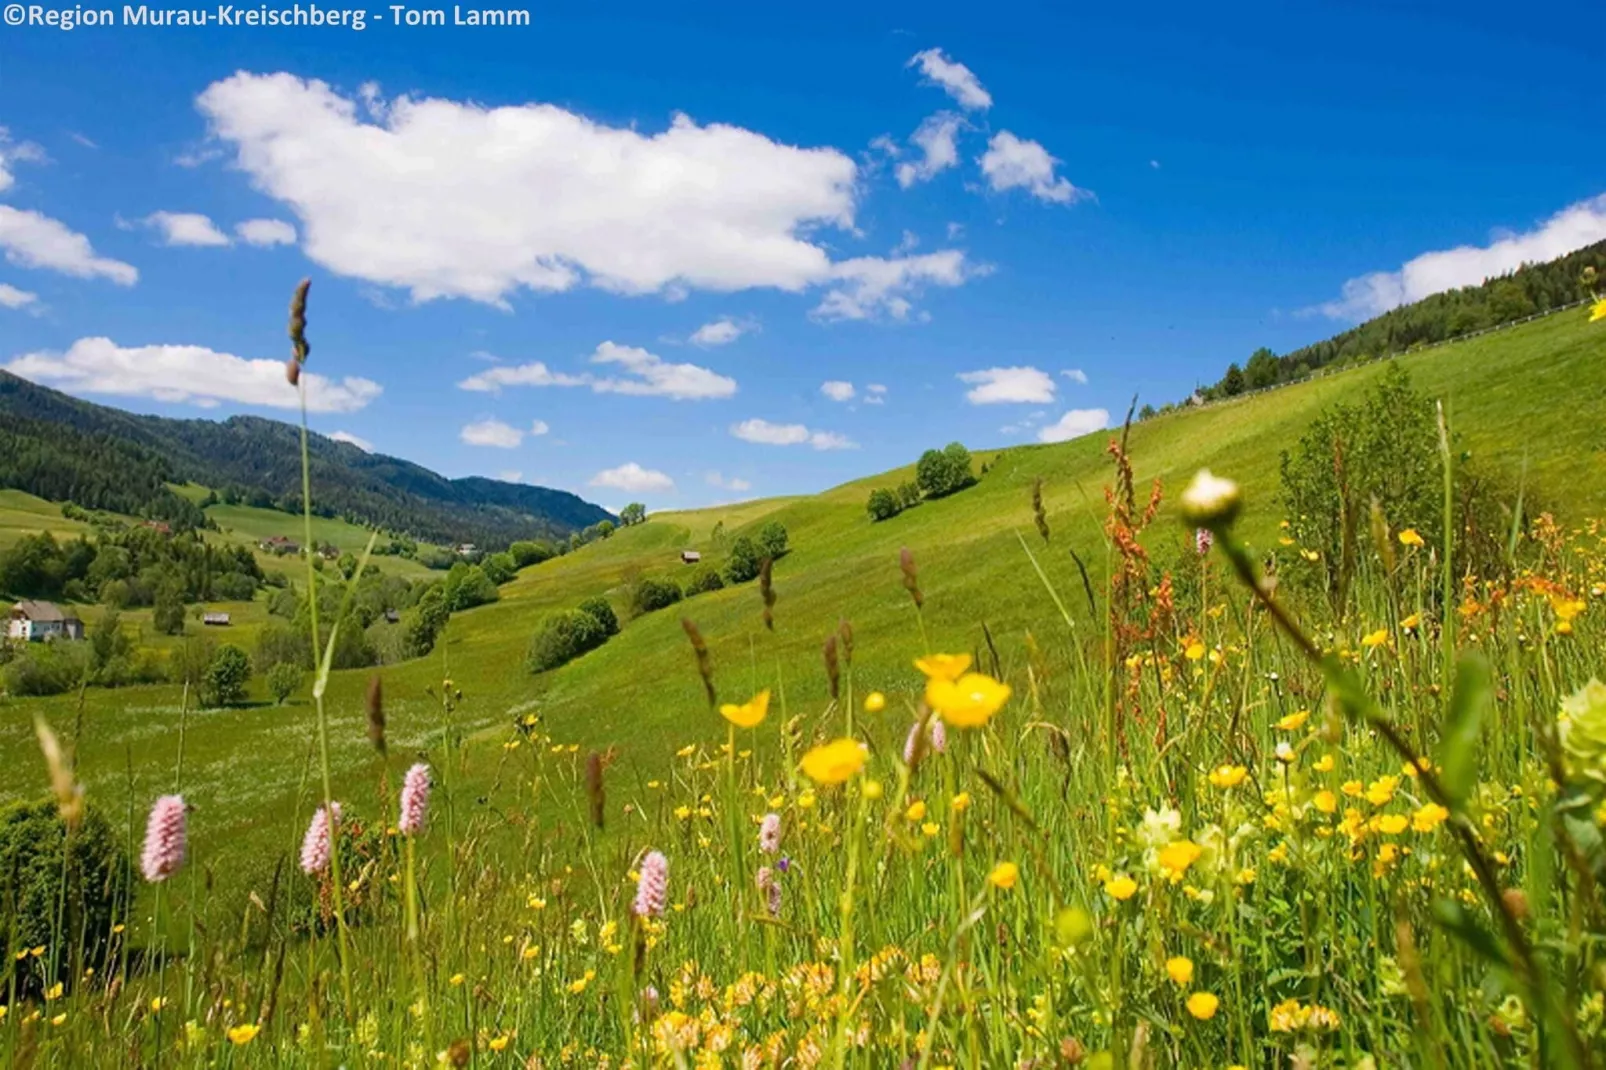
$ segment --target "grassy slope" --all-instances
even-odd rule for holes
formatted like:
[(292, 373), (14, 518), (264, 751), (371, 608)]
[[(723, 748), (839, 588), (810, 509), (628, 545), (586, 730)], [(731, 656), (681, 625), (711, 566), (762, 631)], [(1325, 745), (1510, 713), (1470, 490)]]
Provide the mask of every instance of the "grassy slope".
[(91, 529), (90, 524), (65, 518), (59, 505), (15, 489), (0, 489), (0, 548), (7, 546), (24, 535), (48, 531), (60, 539), (88, 533)]
[[(1006, 659), (1017, 658), (1028, 627), (1052, 645), (1065, 633), (1016, 541), (1017, 530), (1033, 540), (1029, 488), (1041, 476), (1055, 543), (1043, 562), (1085, 631), (1086, 612), (1066, 549), (1073, 545), (1098, 569), (1107, 433), (1067, 443), (982, 453), (994, 467), (977, 487), (873, 526), (862, 511), (869, 489), (909, 478), (909, 470), (887, 473), (811, 496), (664, 515), (579, 552), (527, 570), (504, 590), (501, 602), (456, 616), (434, 657), (385, 670), (393, 758), (400, 764), (441, 729), (440, 707), (424, 690), (448, 672), (466, 696), (458, 720), (472, 727), (504, 723), (515, 712), (539, 710), (560, 739), (620, 748), (639, 775), (664, 763), (671, 745), (714, 738), (679, 618), (694, 618), (710, 640), (722, 695), (742, 696), (757, 678), (772, 684), (778, 664), (792, 712), (816, 716), (824, 704), (819, 645), (841, 617), (851, 619), (858, 635), (858, 686), (908, 693), (916, 683), (908, 660), (921, 646), (914, 615), (899, 579), (897, 550), (908, 545), (920, 563), (933, 646), (968, 650), (980, 644), (980, 622), (989, 624)], [(1404, 358), (1419, 388), (1447, 401), (1461, 446), (1516, 470), (1523, 460), (1547, 497), (1573, 518), (1606, 510), (1605, 432), (1587, 414), (1606, 404), (1606, 334), (1566, 315), (1479, 340)], [(1240, 479), (1250, 500), (1250, 534), (1269, 544), (1276, 520), (1277, 456), (1324, 405), (1362, 390), (1381, 369), (1370, 367), (1224, 405), (1157, 418), (1133, 428), (1132, 447), (1141, 486), (1162, 477), (1169, 498), (1202, 465)], [(721, 520), (728, 530), (772, 516), (787, 524), (795, 550), (776, 567), (776, 633), (763, 633), (754, 585), (710, 594), (627, 624), (607, 646), (553, 673), (533, 678), (521, 669), (526, 643), (543, 612), (607, 591), (623, 614), (622, 585), (636, 572), (685, 576), (677, 554), (688, 545), (710, 551), (709, 532)], [(309, 704), (190, 715), (185, 748), (186, 792), (209, 816), (200, 835), (245, 844), (233, 833), (272, 827), (279, 836), (293, 835), (288, 805), (295, 796), (314, 721)], [(141, 805), (169, 784), (178, 744), (177, 690), (169, 688), (90, 693), (79, 761), (93, 793), (117, 809), (126, 796), (125, 755), (132, 755), (133, 791)], [(43, 785), (28, 720), (39, 709), (65, 730), (74, 722), (71, 700), (0, 703), (0, 758), (39, 777), (7, 779), (0, 800)], [(335, 763), (350, 771), (373, 760), (363, 740), (361, 695), (367, 673), (337, 673), (329, 687)], [(1185, 534), (1162, 521), (1149, 543), (1163, 563)], [(870, 733), (885, 744), (898, 729), (891, 721)]]

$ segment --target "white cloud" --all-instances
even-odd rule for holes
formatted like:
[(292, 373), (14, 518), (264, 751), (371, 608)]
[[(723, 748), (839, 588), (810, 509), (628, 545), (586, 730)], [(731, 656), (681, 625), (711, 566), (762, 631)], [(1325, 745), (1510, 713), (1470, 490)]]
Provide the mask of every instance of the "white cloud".
[(15, 179), (9, 166), (18, 162), (38, 162), (46, 159), (43, 150), (30, 142), (13, 142), (6, 127), (0, 126), (0, 193), (14, 185)]
[(865, 404), (878, 405), (884, 404), (887, 388), (884, 384), (867, 384), (864, 400)]
[(933, 48), (917, 53), (906, 66), (917, 66), (926, 78), (939, 86), (963, 107), (969, 110), (985, 110), (991, 106), (992, 98), (973, 72), (963, 64), (951, 60), (939, 49)]
[(988, 273), (988, 267), (967, 264), (962, 253), (955, 249), (921, 255), (889, 259), (866, 257), (848, 260), (833, 266), (833, 277), (838, 281), (811, 314), (822, 320), (865, 320), (884, 314), (895, 320), (907, 319), (913, 306), (911, 299), (927, 285), (956, 287), (968, 278)]
[(1028, 366), (997, 367), (958, 374), (957, 379), (973, 386), (966, 394), (966, 401), (976, 405), (1003, 403), (1048, 403), (1054, 400), (1056, 385), (1051, 377), (1037, 368)]
[(0, 283), (0, 306), (13, 310), (38, 308), (38, 299), (37, 294), (23, 290), (7, 284)]
[(535, 437), (543, 436), (549, 433), (550, 427), (544, 420), (535, 419), (529, 429), (528, 434)]
[(719, 471), (709, 471), (706, 475), (706, 480), (711, 485), (723, 489), (738, 492), (744, 492), (750, 490), (752, 486), (750, 482), (738, 477), (724, 477)]
[(4, 249), (9, 262), (25, 268), (43, 268), (82, 278), (104, 277), (122, 285), (132, 285), (137, 281), (138, 272), (132, 265), (96, 256), (89, 240), (57, 221), (36, 212), (20, 210), (0, 204), (0, 248)]
[(523, 472), (519, 470), (503, 470), (498, 473), (496, 478), (501, 481), (511, 483), (517, 483), (522, 480)]
[(250, 219), (237, 224), (234, 230), (240, 239), (253, 246), (268, 247), (279, 245), (292, 245), (296, 242), (297, 234), (295, 227), (287, 222), (275, 219)]
[(1109, 414), (1106, 409), (1075, 409), (1066, 411), (1058, 420), (1039, 429), (1037, 435), (1038, 441), (1048, 443), (1065, 441), (1108, 427), (1109, 423)]
[(590, 387), (594, 392), (666, 397), (676, 400), (695, 400), (730, 397), (738, 391), (735, 380), (694, 364), (668, 362), (646, 350), (605, 341), (599, 345), (590, 360), (593, 364), (619, 366), (626, 374), (622, 376), (604, 376), (555, 372), (540, 361), (514, 366), (496, 366), (462, 380), (456, 385), (465, 390), (496, 393), (509, 386), (564, 387)]
[(1063, 204), (1070, 204), (1093, 196), (1090, 191), (1077, 188), (1065, 178), (1054, 173), (1059, 160), (1049, 154), (1041, 144), (1032, 140), (1019, 138), (1007, 131), (1002, 131), (992, 137), (987, 150), (978, 161), (992, 191), (1001, 192), (1022, 187), (1039, 200)]
[(494, 418), (486, 418), (471, 423), (463, 427), (460, 432), (460, 438), (464, 443), (475, 446), (509, 449), (518, 447), (523, 442), (524, 432), (520, 429)]
[(899, 186), (906, 189), (917, 183), (928, 181), (944, 170), (956, 165), (958, 161), (957, 135), (965, 123), (959, 115), (949, 112), (938, 112), (924, 120), (909, 140), (921, 150), (923, 156), (918, 160), (901, 162), (894, 171)]
[(700, 326), (688, 339), (694, 344), (707, 347), (721, 346), (732, 342), (752, 329), (749, 325), (738, 323), (726, 317)]
[(1447, 290), (1473, 285), (1518, 269), (1522, 264), (1548, 261), (1606, 238), (1606, 192), (1568, 207), (1527, 232), (1502, 235), (1485, 246), (1464, 245), (1452, 249), (1425, 253), (1406, 262), (1397, 272), (1376, 272), (1346, 281), (1340, 299), (1318, 306), (1319, 312), (1336, 319), (1361, 320)]
[(162, 232), (164, 243), (169, 246), (186, 246), (207, 247), (226, 246), (231, 244), (230, 239), (205, 215), (197, 213), (181, 213), (158, 211), (146, 217), (144, 223)]
[(662, 472), (644, 468), (636, 462), (630, 462), (598, 473), (590, 481), (590, 486), (611, 488), (630, 493), (668, 492), (674, 490), (675, 484), (671, 477)]
[(1059, 372), (1062, 376), (1080, 385), (1087, 385), (1089, 381), (1088, 377), (1084, 371), (1080, 369), (1066, 369)]
[(372, 453), (374, 448), (371, 441), (344, 430), (338, 430), (326, 436), (332, 440), (352, 445), (368, 453)]
[[(17, 357), (4, 367), (19, 376), (77, 393), (144, 397), (167, 403), (189, 403), (209, 408), (223, 402), (286, 409), (298, 408), (298, 391), (287, 382), (284, 362), (272, 359), (247, 359), (193, 345), (153, 345), (123, 348), (106, 337), (79, 338), (65, 353), (37, 352)], [(323, 413), (350, 412), (362, 409), (381, 394), (381, 385), (365, 378), (347, 377), (337, 382), (316, 373), (303, 373), (309, 411)]]
[(752, 443), (770, 445), (793, 445), (806, 444), (817, 450), (854, 449), (857, 445), (844, 436), (833, 432), (812, 430), (801, 424), (776, 424), (760, 418), (753, 418), (734, 425), (730, 428), (732, 436)]
[(823, 395), (837, 402), (845, 402), (854, 399), (856, 392), (852, 382), (832, 380), (822, 383), (820, 390)]

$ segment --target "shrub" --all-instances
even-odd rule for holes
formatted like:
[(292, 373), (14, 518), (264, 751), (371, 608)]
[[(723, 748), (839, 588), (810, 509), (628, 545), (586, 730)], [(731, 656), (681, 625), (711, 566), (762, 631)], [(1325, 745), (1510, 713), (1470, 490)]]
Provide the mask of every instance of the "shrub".
[(581, 602), (578, 609), (594, 618), (602, 628), (605, 638), (618, 634), (619, 628), (617, 617), (606, 597), (597, 596)]
[(289, 662), (280, 662), (270, 667), (266, 674), (265, 680), (269, 693), (277, 704), (283, 705), (292, 694), (301, 686), (303, 671), (296, 665)]
[(760, 569), (762, 558), (757, 545), (752, 538), (746, 535), (740, 535), (732, 542), (725, 566), (725, 577), (732, 584), (744, 583), (756, 577)]
[(916, 481), (911, 480), (904, 483), (899, 486), (896, 493), (901, 507), (905, 509), (915, 506), (921, 501), (921, 493), (919, 485)]
[(233, 644), (225, 644), (217, 650), (205, 672), (202, 690), (203, 697), (213, 706), (226, 706), (243, 701), (252, 670), (249, 658), (243, 650)]
[(556, 612), (545, 619), (532, 640), (527, 659), (529, 671), (536, 673), (547, 671), (558, 667), (605, 642), (609, 634), (595, 615), (578, 609)]
[(701, 567), (694, 573), (685, 586), (685, 594), (689, 597), (697, 594), (724, 589), (725, 583), (718, 571), (708, 567)]
[(508, 553), (512, 556), (517, 570), (543, 562), (555, 556), (555, 551), (549, 543), (538, 541), (519, 541), (511, 544)]
[(513, 579), (517, 573), (517, 566), (514, 558), (508, 551), (489, 555), (482, 561), (480, 566), (488, 578), (496, 585), (501, 585)]
[(643, 578), (634, 585), (631, 592), (631, 609), (634, 614), (639, 615), (652, 612), (679, 602), (684, 597), (680, 586), (672, 580), (660, 580), (649, 578)]
[(773, 561), (778, 560), (788, 552), (788, 534), (786, 528), (780, 522), (772, 520), (765, 524), (760, 530), (757, 536), (757, 543), (760, 559), (767, 558)]
[(974, 483), (971, 454), (961, 443), (953, 442), (942, 450), (926, 450), (917, 463), (917, 485), (926, 497), (935, 498), (953, 493)]
[[(54, 980), (67, 981), (79, 954), (83, 965), (100, 971), (106, 964), (113, 942), (112, 927), (127, 921), (130, 866), (117, 834), (96, 809), (89, 807), (67, 846), (66, 830), (54, 799), (29, 803), (17, 803), (0, 810), (0, 931), (7, 932), (14, 947), (49, 946), (58, 965)], [(19, 965), (13, 960), (0, 965), (0, 988), (5, 988), (6, 970), (14, 968), (19, 992), (38, 996), (47, 979), (42, 969), (47, 959), (31, 959)]]
[(481, 565), (470, 565), (461, 561), (451, 567), (445, 582), (444, 593), (448, 610), (455, 612), (497, 601), (500, 597), (495, 584)]
[(55, 642), (43, 644), (30, 644), (26, 650), (0, 669), (0, 682), (5, 692), (17, 697), (29, 696), (38, 697), (65, 693), (79, 686), (89, 669), (89, 654), (85, 644)]
[(877, 488), (871, 492), (867, 505), (867, 511), (872, 520), (877, 522), (889, 519), (901, 512), (903, 508), (903, 504), (894, 492), (881, 488)]

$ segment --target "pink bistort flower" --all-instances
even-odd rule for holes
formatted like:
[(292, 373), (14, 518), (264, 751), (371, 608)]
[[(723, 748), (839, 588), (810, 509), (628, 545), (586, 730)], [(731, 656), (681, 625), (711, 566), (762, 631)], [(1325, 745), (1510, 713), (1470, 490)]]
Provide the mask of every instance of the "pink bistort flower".
[(320, 875), (329, 867), (332, 849), (330, 812), (337, 824), (341, 813), (340, 803), (335, 802), (326, 807), (319, 807), (310, 823), (303, 842), (300, 863), (302, 870), (309, 875)]
[(418, 763), (410, 767), (405, 776), (399, 802), (398, 830), (404, 835), (416, 835), (423, 829), (431, 785), (430, 770), (426, 763)]
[(150, 812), (141, 860), (142, 871), (146, 880), (153, 883), (164, 881), (171, 876), (181, 867), (186, 855), (186, 806), (180, 794), (159, 796)]
[(637, 891), (633, 907), (634, 913), (641, 917), (657, 917), (663, 914), (667, 905), (668, 861), (662, 853), (656, 850), (647, 854), (641, 863)]
[(782, 823), (778, 814), (768, 812), (761, 820), (759, 832), (759, 845), (762, 852), (766, 854), (775, 854), (779, 850), (782, 832)]

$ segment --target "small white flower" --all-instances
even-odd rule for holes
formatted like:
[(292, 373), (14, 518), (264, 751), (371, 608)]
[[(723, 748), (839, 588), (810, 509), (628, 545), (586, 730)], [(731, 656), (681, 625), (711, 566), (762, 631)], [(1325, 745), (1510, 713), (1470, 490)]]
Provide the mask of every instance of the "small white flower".
[(1230, 524), (1241, 509), (1242, 495), (1240, 487), (1231, 480), (1214, 476), (1208, 469), (1201, 469), (1181, 496), (1181, 510), (1184, 522), (1199, 528), (1216, 529)]

